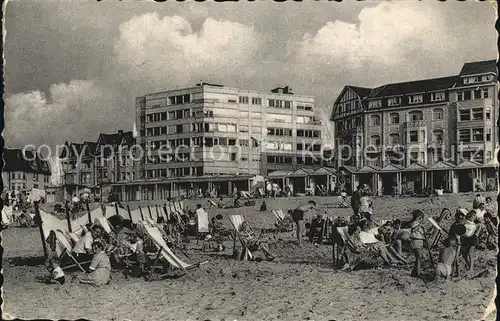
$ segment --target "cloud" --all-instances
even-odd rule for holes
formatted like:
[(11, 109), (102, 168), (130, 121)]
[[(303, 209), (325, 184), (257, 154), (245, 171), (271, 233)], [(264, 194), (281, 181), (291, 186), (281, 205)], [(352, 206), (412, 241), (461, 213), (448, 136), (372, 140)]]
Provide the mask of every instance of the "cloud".
[(147, 13), (133, 18), (121, 24), (119, 28), (120, 35), (114, 46), (118, 71), (123, 75), (119, 78), (133, 80), (143, 90), (151, 91), (164, 89), (173, 86), (193, 85), (193, 81), (210, 78), (224, 79), (228, 77), (250, 77), (253, 73), (251, 64), (255, 61), (262, 40), (252, 27), (237, 22), (217, 20), (206, 18), (199, 31), (194, 31), (189, 21), (179, 16), (169, 16), (161, 17), (156, 13)]
[[(350, 23), (338, 20), (327, 23), (317, 31), (315, 35), (305, 34), (300, 44), (300, 48), (297, 57), (297, 63), (311, 70), (317, 70), (327, 65), (332, 75), (342, 76), (348, 79), (361, 80), (364, 84), (369, 83), (376, 85), (386, 81), (390, 82), (415, 79), (415, 75), (422, 77), (433, 75), (438, 71), (441, 76), (457, 73), (462, 62), (460, 58), (453, 59), (457, 64), (451, 63), (449, 57), (457, 57), (458, 39), (452, 37), (444, 16), (430, 6), (420, 3), (416, 4), (392, 2), (384, 2), (374, 7), (363, 8), (358, 15), (358, 24)], [(336, 81), (343, 82), (338, 77)]]
[(73, 140), (77, 142), (84, 140), (96, 140), (100, 130), (109, 130), (111, 123), (121, 118), (121, 113), (117, 112), (112, 103), (112, 94), (97, 86), (94, 81), (82, 80), (73, 80), (68, 83), (51, 84), (47, 94), (38, 90), (14, 94), (6, 98), (6, 107), (5, 111), (6, 123), (4, 134), (7, 146), (20, 147), (30, 144), (36, 145), (45, 144), (53, 145), (62, 143), (66, 140)]

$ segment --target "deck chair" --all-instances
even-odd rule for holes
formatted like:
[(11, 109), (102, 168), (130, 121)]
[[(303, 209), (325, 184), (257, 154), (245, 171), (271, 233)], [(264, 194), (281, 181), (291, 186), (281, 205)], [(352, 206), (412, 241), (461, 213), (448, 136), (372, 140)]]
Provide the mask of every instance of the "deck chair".
[(280, 209), (278, 210), (274, 210), (272, 211), (275, 216), (276, 220), (275, 225), (278, 231), (281, 232), (292, 232), (294, 228), (294, 225), (292, 221), (289, 216), (288, 216), (283, 212), (284, 211)]
[(349, 208), (350, 206), (349, 202), (347, 198), (348, 197), (344, 198), (342, 196), (338, 196), (339, 204), (339, 208)]
[(258, 193), (260, 197), (264, 197), (266, 196), (264, 191), (263, 188), (258, 188)]
[(431, 218), (427, 218), (431, 223), (433, 225), (430, 231), (430, 233), (429, 244), (430, 248), (434, 248), (438, 246), (439, 243), (443, 236), (448, 234), (444, 231), (444, 230), (440, 225), (442, 222), (447, 220), (451, 218), (452, 217), (452, 213), (448, 208), (444, 208), (441, 212), (439, 217), (435, 220)]
[(157, 263), (160, 258), (164, 258), (172, 267), (185, 271), (199, 266), (207, 262), (207, 261), (196, 264), (189, 264), (179, 259), (171, 250), (166, 243), (162, 236), (162, 234), (158, 227), (151, 224), (151, 222), (143, 221), (141, 223), (148, 237), (151, 239), (158, 250), (151, 270), (149, 275), (147, 279), (152, 280), (154, 269)]
[(202, 208), (200, 208), (196, 210), (197, 218), (197, 242), (203, 237), (210, 233), (209, 227), (209, 224), (208, 213)]
[(333, 250), (332, 254), (334, 266), (340, 268), (344, 265), (342, 263), (346, 264), (350, 263), (346, 251), (349, 250), (355, 250), (355, 247), (349, 237), (348, 230), (348, 226), (335, 226), (332, 231), (333, 246)]
[(212, 208), (217, 208), (218, 206), (218, 204), (211, 199), (209, 199), (208, 201), (210, 204), (210, 208), (209, 206), (210, 210)]
[(240, 191), (240, 193), (243, 198), (250, 199), (251, 197), (251, 195), (246, 191)]
[(243, 239), (239, 233), (242, 225), (246, 220), (244, 215), (240, 214), (237, 214), (233, 215), (229, 215), (229, 218), (233, 227), (235, 231), (235, 234), (233, 246), (233, 253), (235, 253), (236, 247), (236, 241), (237, 237), (239, 239), (242, 246), (242, 250), (239, 256), (238, 257), (239, 260), (251, 260), (253, 259), (253, 255), (248, 248)]
[(318, 185), (317, 188), (319, 192), (319, 195), (322, 196), (327, 196), (327, 191), (325, 186), (323, 185)]

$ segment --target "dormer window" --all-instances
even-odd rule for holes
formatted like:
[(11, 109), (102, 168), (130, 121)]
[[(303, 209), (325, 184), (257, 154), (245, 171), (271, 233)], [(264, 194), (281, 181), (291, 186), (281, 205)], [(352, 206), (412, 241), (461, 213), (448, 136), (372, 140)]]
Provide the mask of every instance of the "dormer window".
[(388, 99), (388, 106), (399, 106), (401, 103), (401, 98), (399, 97), (393, 97)]
[(494, 77), (493, 75), (485, 75), (481, 77), (481, 81), (484, 82), (492, 81)]
[(371, 108), (377, 108), (382, 106), (382, 101), (380, 100), (372, 100), (368, 102), (368, 107)]
[(414, 104), (423, 103), (423, 95), (421, 94), (417, 94), (419, 95), (412, 95), (408, 97), (409, 101), (410, 104)]
[(475, 76), (473, 77), (468, 77), (464, 78), (464, 84), (470, 84), (479, 82), (479, 77)]
[(445, 93), (443, 92), (434, 92), (436, 93), (431, 93), (431, 102), (442, 101), (446, 100), (445, 99)]

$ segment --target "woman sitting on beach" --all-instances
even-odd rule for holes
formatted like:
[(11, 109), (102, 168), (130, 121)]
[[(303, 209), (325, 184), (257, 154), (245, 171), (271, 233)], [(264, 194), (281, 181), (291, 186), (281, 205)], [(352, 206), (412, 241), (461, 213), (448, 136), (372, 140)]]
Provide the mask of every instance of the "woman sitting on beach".
[(89, 284), (98, 286), (108, 284), (110, 281), (110, 275), (111, 267), (109, 258), (104, 251), (104, 244), (100, 241), (96, 241), (92, 244), (92, 248), (95, 254), (89, 267), (90, 272), (82, 275), (78, 276), (78, 281), (83, 284)]
[(275, 259), (277, 257), (270, 252), (268, 244), (255, 238), (255, 234), (251, 228), (249, 222), (243, 222), (240, 229), (239, 233), (249, 251), (253, 252), (256, 251), (262, 251), (266, 257), (266, 259), (270, 261)]
[(403, 262), (406, 263), (406, 261), (396, 253), (390, 254), (388, 249), (384, 243), (380, 241), (380, 240), (374, 232), (373, 228), (367, 219), (361, 219), (358, 224), (358, 229), (353, 234), (351, 238), (356, 250), (357, 255), (355, 257), (354, 264), (351, 264), (351, 269), (363, 262), (369, 265), (378, 265), (378, 259), (381, 258), (386, 265), (395, 266), (395, 264)]

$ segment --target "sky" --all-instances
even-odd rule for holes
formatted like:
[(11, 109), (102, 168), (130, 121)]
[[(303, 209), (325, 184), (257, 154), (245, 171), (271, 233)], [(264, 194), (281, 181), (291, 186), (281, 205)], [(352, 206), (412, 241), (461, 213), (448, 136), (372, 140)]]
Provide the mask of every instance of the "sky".
[(200, 81), (223, 84), (230, 87), (267, 91), (278, 86), (290, 85), (295, 93), (315, 96), (317, 106), (327, 113), (345, 85), (376, 86), (386, 83), (454, 75), (458, 74), (464, 62), (497, 59), (495, 20), (496, 9), (488, 2), (395, 1), (276, 3), (272, 2), (204, 3), (167, 1), (163, 3), (131, 1), (114, 2), (78, 1), (13, 1), (7, 3), (5, 15), (5, 129), (3, 134), (8, 147), (47, 144), (52, 146), (68, 140), (73, 142), (96, 141), (99, 134), (132, 129), (135, 117), (135, 97), (152, 92), (191, 86)]

